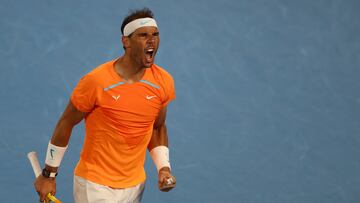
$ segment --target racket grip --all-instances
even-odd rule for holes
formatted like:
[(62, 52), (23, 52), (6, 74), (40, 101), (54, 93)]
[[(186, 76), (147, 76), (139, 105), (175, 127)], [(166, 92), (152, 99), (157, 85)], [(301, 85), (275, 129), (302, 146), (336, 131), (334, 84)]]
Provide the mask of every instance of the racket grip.
[[(42, 170), (37, 157), (37, 153), (34, 151), (32, 151), (28, 153), (27, 156), (31, 164), (35, 177), (38, 177), (42, 172)], [(49, 193), (48, 195), (47, 193), (47, 198), (51, 200), (52, 202), (57, 203), (61, 203), (61, 201), (59, 200), (54, 196)]]
[(32, 151), (28, 153), (27, 156), (31, 164), (35, 177), (37, 177), (41, 174), (42, 170), (39, 163), (37, 156), (37, 153), (34, 151)]

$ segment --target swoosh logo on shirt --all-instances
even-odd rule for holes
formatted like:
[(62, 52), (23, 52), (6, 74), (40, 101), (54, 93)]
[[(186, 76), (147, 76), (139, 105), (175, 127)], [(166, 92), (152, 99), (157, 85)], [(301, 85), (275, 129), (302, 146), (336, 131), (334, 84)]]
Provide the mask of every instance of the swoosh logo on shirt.
[(148, 96), (147, 94), (146, 99), (148, 99), (149, 100), (156, 97), (155, 95), (153, 96)]

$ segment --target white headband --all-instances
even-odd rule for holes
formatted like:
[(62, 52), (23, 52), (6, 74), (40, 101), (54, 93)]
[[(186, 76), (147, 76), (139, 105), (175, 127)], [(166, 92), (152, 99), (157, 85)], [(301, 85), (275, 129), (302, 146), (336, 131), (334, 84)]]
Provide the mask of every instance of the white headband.
[(123, 31), (124, 35), (124, 36), (128, 36), (134, 32), (137, 29), (141, 27), (150, 26), (157, 27), (156, 21), (152, 18), (139, 18), (141, 19), (137, 19), (133, 21), (132, 21), (125, 26)]

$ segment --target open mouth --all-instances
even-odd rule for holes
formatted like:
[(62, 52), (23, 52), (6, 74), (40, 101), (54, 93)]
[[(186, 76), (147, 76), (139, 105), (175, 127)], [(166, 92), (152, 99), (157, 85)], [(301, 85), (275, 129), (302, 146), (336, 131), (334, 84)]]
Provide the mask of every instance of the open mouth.
[(154, 48), (150, 47), (152, 48), (147, 48), (145, 51), (145, 58), (147, 63), (151, 63), (153, 62), (154, 54), (155, 50), (154, 52)]

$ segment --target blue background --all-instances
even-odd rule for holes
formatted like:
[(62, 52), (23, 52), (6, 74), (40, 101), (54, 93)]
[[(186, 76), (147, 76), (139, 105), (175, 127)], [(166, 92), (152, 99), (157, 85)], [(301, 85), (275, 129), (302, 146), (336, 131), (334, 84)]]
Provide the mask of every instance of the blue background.
[[(132, 9), (147, 6), (154, 11), (161, 34), (161, 43), (156, 63), (164, 67), (172, 74), (176, 82), (177, 100), (169, 106), (168, 121), (173, 169), (178, 181), (177, 188), (169, 193), (162, 193), (157, 190), (155, 169), (151, 160), (147, 160), (148, 179), (143, 202), (246, 202), (253, 203), (294, 202), (319, 203), (360, 202), (360, 0), (308, 0), (296, 1), (274, 0), (225, 0), (219, 1), (117, 0), (96, 1), (84, 0), (71, 1), (41, 0), (0, 0), (0, 100), (0, 202), (37, 202), (38, 198), (33, 188), (33, 173), (26, 157), (27, 152), (34, 150), (38, 152), (40, 160), (44, 160), (46, 147), (55, 125), (65, 106), (74, 87), (82, 76), (101, 63), (115, 58), (123, 53), (120, 37), (120, 27), (123, 17)], [(72, 171), (78, 159), (83, 139), (83, 124), (79, 124), (74, 131), (58, 177), (58, 197), (65, 202), (72, 202)]]

